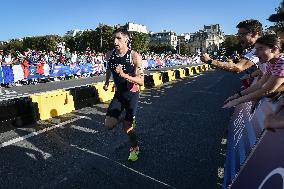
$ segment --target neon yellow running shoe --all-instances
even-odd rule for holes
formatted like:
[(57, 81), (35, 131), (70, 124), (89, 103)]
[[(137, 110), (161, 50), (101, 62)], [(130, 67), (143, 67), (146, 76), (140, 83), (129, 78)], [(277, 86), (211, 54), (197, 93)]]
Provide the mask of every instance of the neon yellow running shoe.
[(139, 148), (138, 146), (134, 148), (132, 146), (130, 149), (130, 154), (128, 158), (128, 161), (130, 161), (134, 162), (138, 160)]

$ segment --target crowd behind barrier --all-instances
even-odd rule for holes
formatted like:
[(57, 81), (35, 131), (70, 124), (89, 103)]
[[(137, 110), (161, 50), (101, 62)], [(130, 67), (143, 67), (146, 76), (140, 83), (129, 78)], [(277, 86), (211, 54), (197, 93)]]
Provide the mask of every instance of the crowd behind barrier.
[(104, 64), (99, 64), (83, 63), (66, 65), (58, 63), (60, 64), (45, 64), (40, 67), (38, 66), (31, 65), (28, 67), (24, 68), (20, 65), (4, 65), (0, 67), (0, 83), (4, 85), (11, 84), (29, 83), (34, 82), (39, 82), (46, 79), (50, 80), (65, 79), (77, 77), (87, 77), (101, 74), (105, 72), (105, 68)]
[[(63, 55), (62, 51), (59, 53), (35, 51), (29, 50), (23, 53), (19, 53), (14, 57), (9, 53), (3, 54), (3, 51), (0, 51), (0, 59), (1, 63), (0, 70), (0, 82), (2, 86), (29, 84), (35, 84), (42, 81), (55, 81), (76, 78), (83, 77), (87, 77), (104, 74), (106, 70), (106, 63), (104, 59), (105, 55), (101, 53), (95, 54), (89, 51), (80, 53), (74, 52), (71, 53), (68, 48)], [(176, 54), (162, 54), (160, 55), (151, 53), (142, 54), (142, 68), (147, 69), (185, 65), (196, 64), (201, 63), (198, 56), (183, 56)]]

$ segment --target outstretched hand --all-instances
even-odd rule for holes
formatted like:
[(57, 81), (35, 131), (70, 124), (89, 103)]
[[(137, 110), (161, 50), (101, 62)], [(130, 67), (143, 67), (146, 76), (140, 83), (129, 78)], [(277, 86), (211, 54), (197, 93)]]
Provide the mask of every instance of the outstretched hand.
[(211, 60), (210, 56), (208, 56), (210, 55), (206, 53), (202, 53), (200, 57), (200, 59), (201, 61), (206, 63), (208, 60)]
[(238, 98), (239, 96), (240, 95), (237, 94), (233, 95), (227, 98), (224, 102), (224, 104), (226, 104), (231, 101)]
[(231, 108), (239, 104), (240, 104), (237, 99), (230, 101), (223, 106), (222, 108)]

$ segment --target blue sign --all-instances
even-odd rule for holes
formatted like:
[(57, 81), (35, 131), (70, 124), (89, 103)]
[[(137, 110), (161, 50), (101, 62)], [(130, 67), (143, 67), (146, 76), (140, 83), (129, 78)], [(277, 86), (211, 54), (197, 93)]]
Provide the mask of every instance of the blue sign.
[(236, 177), (241, 168), (244, 164), (247, 158), (251, 152), (262, 132), (264, 128), (264, 120), (267, 115), (271, 113), (274, 105), (265, 98), (260, 100), (260, 101), (256, 110), (252, 114), (251, 111), (252, 103), (250, 102), (241, 104), (235, 108), (234, 113), (229, 125), (228, 130), (227, 149), (227, 153), (225, 165), (225, 172), (224, 179), (223, 188), (227, 188), (232, 182)]
[(3, 76), (2, 67), (0, 65), (0, 83), (4, 83), (4, 77)]
[(9, 65), (5, 65), (3, 66), (2, 67), (2, 72), (4, 80), (3, 83), (6, 84), (12, 83), (14, 81), (14, 77), (12, 67)]

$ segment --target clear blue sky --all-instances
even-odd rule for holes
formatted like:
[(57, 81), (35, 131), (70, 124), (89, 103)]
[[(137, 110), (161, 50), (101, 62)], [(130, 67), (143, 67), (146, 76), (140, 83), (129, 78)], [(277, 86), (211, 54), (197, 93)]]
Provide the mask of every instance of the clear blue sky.
[(226, 34), (232, 34), (237, 32), (235, 26), (239, 21), (252, 18), (260, 20), (264, 25), (273, 25), (267, 19), (269, 15), (275, 12), (275, 8), (279, 6), (281, 0), (239, 0), (235, 1), (225, 0), (161, 0), (139, 0), (141, 1), (129, 0), (118, 1), (110, 0), (16, 0), (1, 0), (0, 20), (0, 40), (7, 40), (13, 38), (51, 34), (63, 35), (68, 30), (77, 28), (80, 29), (93, 29), (97, 27), (100, 22), (111, 25), (118, 24), (123, 24), (127, 22), (133, 22), (142, 24), (147, 26), (147, 29), (154, 32), (158, 32), (164, 29), (176, 31), (179, 34), (183, 32), (194, 32), (203, 28), (203, 24), (214, 24), (219, 23)]

